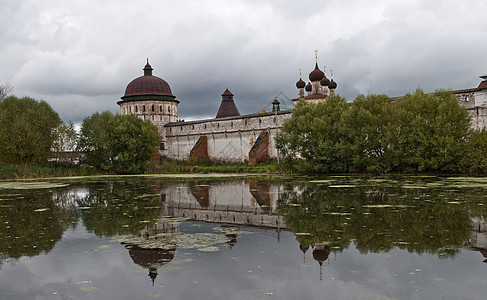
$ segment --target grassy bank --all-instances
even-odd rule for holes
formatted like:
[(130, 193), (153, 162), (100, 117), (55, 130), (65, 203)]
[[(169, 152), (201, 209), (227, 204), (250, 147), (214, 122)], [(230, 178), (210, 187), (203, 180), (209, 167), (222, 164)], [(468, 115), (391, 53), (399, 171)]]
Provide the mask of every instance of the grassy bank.
[(149, 164), (149, 166), (146, 173), (153, 174), (168, 174), (191, 173), (282, 173), (283, 171), (280, 165), (273, 161), (251, 166), (247, 164), (227, 164), (211, 162), (205, 163), (197, 163), (162, 160), (164, 161)]
[[(162, 162), (153, 162), (149, 163), (145, 174), (168, 174), (199, 173), (203, 174), (208, 173), (246, 173), (269, 174), (282, 173), (281, 166), (274, 162), (268, 162), (252, 166), (245, 164), (198, 163), (194, 163), (163, 160)], [(65, 164), (59, 165), (42, 166), (32, 165), (0, 165), (0, 179), (14, 179), (37, 178), (59, 177), (82, 176), (102, 175), (111, 174), (108, 172), (103, 172), (91, 167)]]
[(36, 165), (28, 165), (0, 165), (0, 179), (14, 179), (35, 178), (58, 177), (81, 176), (87, 176), (99, 174), (99, 172), (95, 169), (87, 166), (65, 165), (40, 166)]

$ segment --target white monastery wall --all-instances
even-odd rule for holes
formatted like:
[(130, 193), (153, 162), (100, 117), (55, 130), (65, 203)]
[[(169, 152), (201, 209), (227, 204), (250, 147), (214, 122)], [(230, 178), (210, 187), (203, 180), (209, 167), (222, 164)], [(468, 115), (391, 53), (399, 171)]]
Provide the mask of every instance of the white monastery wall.
[(277, 158), (277, 151), (275, 145), (276, 125), (279, 131), (284, 121), (284, 120), (291, 117), (291, 111), (285, 111), (286, 112), (271, 113), (258, 114), (218, 119), (176, 123), (172, 123), (165, 126), (163, 136), (164, 150), (162, 150), (162, 155), (172, 159), (180, 160), (184, 160), (188, 159), (191, 151), (200, 137), (201, 136), (206, 136), (208, 140), (208, 154), (210, 159), (218, 161), (235, 162), (243, 162), (249, 160), (249, 152), (255, 143), (261, 132), (266, 131), (270, 134), (269, 144), (269, 149), (271, 158)]

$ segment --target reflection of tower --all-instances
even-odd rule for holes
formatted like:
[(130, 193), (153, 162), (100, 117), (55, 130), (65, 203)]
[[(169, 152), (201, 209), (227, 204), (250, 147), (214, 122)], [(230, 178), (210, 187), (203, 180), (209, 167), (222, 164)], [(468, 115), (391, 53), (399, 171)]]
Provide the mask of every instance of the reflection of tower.
[(133, 261), (138, 265), (149, 270), (148, 276), (151, 278), (154, 286), (154, 281), (158, 274), (157, 270), (161, 267), (169, 262), (174, 258), (177, 246), (177, 238), (180, 233), (180, 224), (167, 218), (162, 218), (151, 227), (141, 231), (135, 236), (126, 238), (123, 243), (128, 250), (129, 248), (129, 254)]
[(233, 247), (237, 242), (237, 238), (238, 232), (240, 228), (239, 226), (236, 226), (228, 224), (222, 224), (221, 227), (226, 237), (226, 242), (230, 249), (234, 248)]
[(321, 244), (317, 244), (314, 246), (313, 253), (313, 258), (317, 261), (319, 262), (320, 268), (320, 280), (322, 280), (322, 266), (323, 262), (327, 260), (330, 253), (331, 252), (329, 247), (327, 245)]

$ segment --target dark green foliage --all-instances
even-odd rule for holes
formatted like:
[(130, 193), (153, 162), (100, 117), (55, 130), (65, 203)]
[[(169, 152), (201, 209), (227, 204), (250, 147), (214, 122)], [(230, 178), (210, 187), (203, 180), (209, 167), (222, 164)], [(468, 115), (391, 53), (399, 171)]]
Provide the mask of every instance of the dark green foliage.
[(81, 127), (80, 138), (78, 145), (80, 151), (84, 152), (86, 156), (86, 163), (101, 170), (108, 170), (111, 166), (111, 155), (108, 148), (109, 134), (109, 130), (111, 123), (115, 117), (110, 111), (105, 111), (101, 113), (97, 112), (84, 119)]
[(9, 164), (39, 164), (46, 163), (50, 155), (51, 146), (55, 137), (54, 130), (61, 122), (58, 115), (46, 101), (37, 101), (31, 98), (25, 97), (20, 99), (14, 96), (10, 96), (0, 102), (0, 163)]
[(104, 171), (113, 170), (118, 173), (127, 174), (131, 174), (142, 173), (151, 157), (155, 153), (160, 142), (160, 137), (156, 127), (148, 120), (144, 121), (134, 115), (114, 115), (107, 111), (100, 113), (96, 113), (91, 116), (84, 119), (81, 130), (80, 143), (79, 141), (80, 150), (86, 152), (86, 163)]
[(467, 140), (463, 158), (461, 162), (462, 166), (462, 171), (466, 173), (485, 174), (487, 173), (487, 131), (485, 128), (480, 131), (472, 131), (469, 136)]
[(299, 157), (303, 159), (300, 165), (302, 171), (311, 172), (345, 172), (349, 170), (350, 163), (347, 158), (349, 150), (345, 140), (342, 119), (349, 109), (349, 106), (341, 96), (330, 96), (327, 101), (316, 104), (309, 104), (302, 102), (298, 103), (293, 112), (292, 118), (285, 122), (281, 131), (276, 139), (277, 146), (279, 153), (283, 156), (285, 164), (290, 167), (297, 166), (294, 162), (294, 158)]
[(150, 159), (152, 155), (156, 152), (157, 148), (160, 143), (160, 137), (158, 133), (157, 127), (148, 120), (144, 121), (132, 114), (127, 115), (115, 115), (109, 136), (109, 146), (110, 152), (113, 158), (113, 168), (117, 173), (130, 174), (135, 174), (144, 172)]
[(310, 173), (370, 172), (374, 173), (439, 171), (454, 172), (459, 170), (467, 136), (469, 131), (470, 119), (465, 108), (460, 106), (451, 92), (439, 90), (432, 94), (425, 94), (420, 89), (413, 94), (408, 94), (403, 97), (393, 100), (384, 95), (358, 95), (350, 108), (341, 97), (331, 96), (324, 102), (317, 104), (300, 103), (294, 110), (292, 118), (285, 122), (281, 132), (276, 139), (278, 149), (288, 167), (293, 169)]

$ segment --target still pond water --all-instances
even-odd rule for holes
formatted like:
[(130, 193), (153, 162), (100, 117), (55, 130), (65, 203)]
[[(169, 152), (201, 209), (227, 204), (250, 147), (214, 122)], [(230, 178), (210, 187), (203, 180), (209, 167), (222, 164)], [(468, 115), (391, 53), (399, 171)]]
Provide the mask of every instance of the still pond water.
[(330, 177), (315, 179), (301, 178), (283, 181), (261, 181), (250, 178), (228, 178), (219, 180), (208, 178), (116, 177), (110, 178), (53, 179), (44, 181), (0, 182), (0, 299), (485, 299), (487, 295), (487, 227), (484, 217), (487, 213), (487, 178), (408, 177), (392, 178)]

